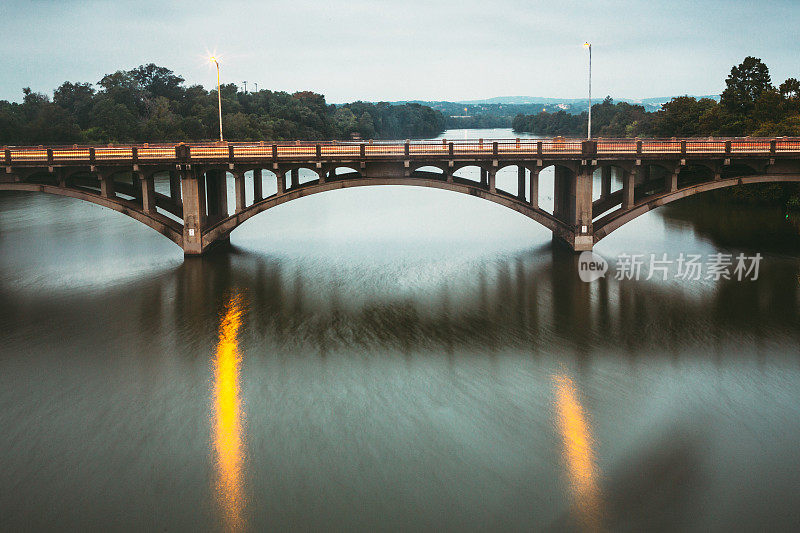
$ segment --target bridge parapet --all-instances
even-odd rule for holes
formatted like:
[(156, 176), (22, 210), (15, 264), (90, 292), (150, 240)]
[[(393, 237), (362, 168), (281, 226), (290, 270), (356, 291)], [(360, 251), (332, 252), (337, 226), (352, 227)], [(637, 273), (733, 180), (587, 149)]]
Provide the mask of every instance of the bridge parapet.
[(554, 138), (550, 139), (510, 139), (487, 141), (481, 140), (391, 141), (352, 142), (344, 141), (273, 143), (258, 142), (248, 143), (194, 143), (88, 146), (6, 146), (3, 151), (5, 167), (39, 165), (46, 163), (61, 166), (102, 162), (111, 164), (142, 163), (176, 163), (190, 161), (211, 163), (240, 161), (285, 162), (296, 160), (347, 160), (352, 159), (381, 160), (425, 158), (495, 158), (508, 159), (531, 158), (567, 159), (575, 156), (624, 159), (734, 155), (745, 157), (792, 157), (800, 154), (800, 138), (754, 139), (597, 139), (589, 141), (573, 139)]

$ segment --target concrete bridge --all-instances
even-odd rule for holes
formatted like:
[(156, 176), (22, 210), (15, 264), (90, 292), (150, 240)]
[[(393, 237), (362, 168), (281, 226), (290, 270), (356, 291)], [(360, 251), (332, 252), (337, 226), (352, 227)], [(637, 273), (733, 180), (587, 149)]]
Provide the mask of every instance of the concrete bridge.
[[(113, 209), (148, 225), (182, 247), (186, 255), (200, 255), (220, 242), (228, 242), (231, 231), (254, 215), (285, 202), (320, 192), (357, 186), (402, 185), (439, 188), (482, 198), (520, 212), (551, 230), (555, 238), (576, 251), (587, 250), (617, 228), (656, 207), (697, 193), (741, 184), (800, 181), (800, 139), (602, 139), (587, 141), (557, 138), (536, 140), (529, 139), (448, 141), (324, 142), (165, 144), (145, 144), (133, 146), (3, 147), (0, 190), (38, 191), (81, 199)], [(539, 173), (550, 166), (555, 167), (552, 214), (539, 207)], [(503, 191), (496, 186), (497, 171), (510, 166), (517, 168), (517, 192)], [(235, 180), (235, 209), (229, 214), (227, 195), (227, 173)], [(464, 167), (478, 167), (480, 180), (461, 179), (453, 174)], [(169, 175), (168, 191), (156, 191), (154, 175)], [(612, 190), (611, 168), (616, 168), (622, 177), (622, 189)], [(275, 179), (277, 193), (264, 197), (264, 179)], [(317, 178), (300, 184), (299, 169), (309, 169)], [(594, 172), (600, 172), (600, 191), (593, 195)], [(245, 190), (252, 190), (253, 202), (247, 202)]]

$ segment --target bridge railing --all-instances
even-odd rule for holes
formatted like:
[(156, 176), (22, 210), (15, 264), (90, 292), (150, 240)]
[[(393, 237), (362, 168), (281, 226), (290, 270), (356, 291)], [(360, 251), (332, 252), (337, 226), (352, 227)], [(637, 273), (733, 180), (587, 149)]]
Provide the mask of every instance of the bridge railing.
[[(631, 157), (663, 154), (710, 155), (762, 155), (800, 153), (800, 138), (779, 138), (771, 139), (747, 138), (623, 139), (595, 138), (593, 144), (586, 145), (584, 140), (560, 138), (542, 139), (490, 139), (403, 141), (300, 141), (275, 143), (261, 142), (237, 143), (200, 143), (87, 146), (58, 146), (4, 147), (0, 156), (8, 167), (15, 163), (24, 165), (109, 162), (174, 162), (180, 149), (185, 149), (184, 157), (201, 161), (229, 161), (239, 159), (274, 161), (298, 159), (343, 158), (455, 157), (474, 156), (542, 156), (587, 155)], [(582, 153), (587, 146), (593, 147), (591, 153)]]

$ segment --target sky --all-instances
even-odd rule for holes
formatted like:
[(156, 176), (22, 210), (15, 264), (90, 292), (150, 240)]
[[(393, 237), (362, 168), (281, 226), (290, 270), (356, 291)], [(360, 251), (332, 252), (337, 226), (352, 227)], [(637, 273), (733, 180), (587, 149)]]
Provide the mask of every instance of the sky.
[(790, 76), (800, 78), (800, 56), (796, 29), (800, 23), (800, 1), (674, 0), (661, 2), (630, 0), (559, 1), (468, 0), (452, 1), (296, 0), (285, 2), (250, 0), (231, 1), (75, 0), (0, 0), (0, 100), (21, 101), (23, 86), (49, 94), (64, 81), (97, 83), (104, 74), (152, 62), (171, 69), (191, 83), (212, 87), (217, 77), (207, 58), (213, 52), (220, 57), (223, 84), (248, 82), (248, 88), (294, 91), (311, 90), (326, 95), (328, 102), (417, 100), (471, 100), (498, 96), (585, 97), (587, 90), (587, 52), (582, 43), (592, 42), (592, 95), (628, 98), (720, 94), (731, 67), (750, 54), (762, 58), (769, 67), (775, 84)]

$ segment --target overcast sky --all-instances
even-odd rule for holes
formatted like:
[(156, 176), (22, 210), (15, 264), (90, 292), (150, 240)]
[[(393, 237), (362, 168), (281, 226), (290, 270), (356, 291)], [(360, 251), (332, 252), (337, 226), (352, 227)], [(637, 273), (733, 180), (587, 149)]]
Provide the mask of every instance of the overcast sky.
[(382, 2), (366, 0), (287, 1), (180, 1), (0, 0), (0, 52), (1, 56), (0, 99), (19, 101), (23, 87), (50, 94), (63, 80), (96, 82), (106, 73), (151, 62), (173, 69), (191, 84), (213, 85), (216, 77), (206, 58), (211, 51), (221, 56), (223, 81), (284, 91), (311, 90), (325, 94), (328, 101), (434, 99), (461, 100), (513, 95), (577, 98), (586, 95), (587, 54), (581, 43), (593, 42), (593, 94), (633, 98), (688, 94), (718, 94), (731, 67), (749, 54), (762, 58), (770, 68), (774, 82), (800, 76), (800, 1), (713, 0), (693, 1), (550, 0), (546, 2), (501, 0), (417, 1)]

